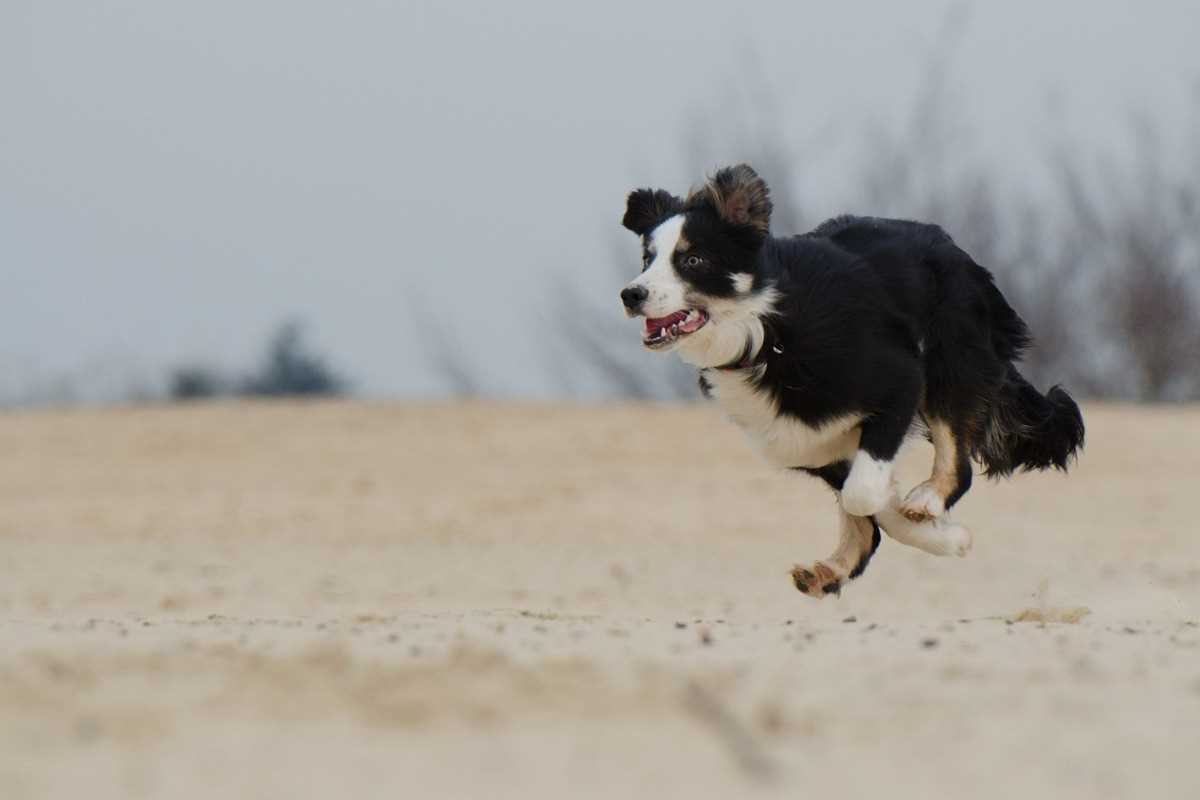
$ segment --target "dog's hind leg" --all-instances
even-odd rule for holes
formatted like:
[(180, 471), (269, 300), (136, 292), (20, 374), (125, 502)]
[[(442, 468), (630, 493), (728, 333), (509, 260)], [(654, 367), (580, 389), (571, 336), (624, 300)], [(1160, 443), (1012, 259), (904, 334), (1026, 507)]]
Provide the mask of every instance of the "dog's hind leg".
[(939, 517), (947, 510), (969, 489), (972, 479), (970, 448), (962, 431), (955, 428), (950, 422), (935, 418), (929, 420), (930, 437), (935, 449), (934, 461), (931, 477), (915, 487), (909, 492), (899, 509), (910, 521), (921, 522)]
[(944, 556), (950, 555), (965, 556), (972, 546), (972, 537), (968, 529), (952, 522), (946, 517), (917, 522), (910, 519), (901, 511), (901, 507), (897, 499), (887, 508), (875, 515), (875, 518), (889, 536), (902, 543), (935, 555)]
[(841, 523), (839, 545), (832, 556), (805, 566), (796, 565), (791, 573), (796, 589), (811, 597), (818, 598), (831, 594), (838, 594), (845, 583), (861, 574), (870, 560), (881, 540), (880, 529), (870, 517), (854, 517), (843, 511), (840, 515)]

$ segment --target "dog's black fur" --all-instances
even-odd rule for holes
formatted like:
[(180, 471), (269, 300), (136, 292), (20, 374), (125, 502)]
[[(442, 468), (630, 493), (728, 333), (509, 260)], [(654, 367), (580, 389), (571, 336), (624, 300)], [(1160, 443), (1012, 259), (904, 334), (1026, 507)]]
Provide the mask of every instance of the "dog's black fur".
[[(829, 220), (804, 236), (765, 240), (757, 253), (758, 275), (776, 284), (782, 295), (776, 314), (766, 320), (767, 342), (761, 353), (766, 366), (759, 385), (776, 397), (781, 411), (815, 425), (849, 410), (867, 414), (861, 447), (880, 458), (892, 458), (918, 409), (928, 417), (946, 420), (991, 475), (1004, 476), (1018, 469), (1064, 468), (1083, 441), (1084, 427), (1078, 407), (1065, 391), (1055, 386), (1044, 396), (1021, 377), (1014, 364), (1031, 341), (1025, 324), (996, 287), (992, 278), (938, 226), (898, 220), (844, 216)], [(964, 457), (957, 493), (947, 501), (948, 508), (970, 487), (971, 465)]]
[[(891, 460), (915, 421), (937, 419), (949, 425), (958, 441), (957, 486), (946, 500), (947, 509), (970, 487), (973, 459), (981, 463), (989, 476), (1005, 476), (1019, 469), (1065, 468), (1084, 441), (1084, 425), (1077, 404), (1057, 385), (1043, 396), (1021, 376), (1014, 365), (1031, 341), (1026, 325), (998, 290), (989, 271), (978, 264), (938, 226), (894, 219), (839, 216), (800, 236), (774, 237), (767, 232), (771, 206), (766, 186), (747, 165), (722, 170), (684, 201), (662, 190), (637, 190), (629, 196), (624, 225), (645, 238), (663, 221), (677, 214), (687, 215), (683, 231), (692, 253), (703, 255), (702, 269), (690, 269), (678, 258), (674, 269), (699, 296), (735, 298), (737, 273), (751, 274), (755, 292), (771, 286), (778, 295), (772, 312), (762, 318), (765, 341), (724, 368), (762, 367), (750, 372), (759, 390), (772, 396), (781, 415), (790, 415), (814, 427), (851, 412), (863, 415), (859, 447), (879, 459)], [(838, 490), (847, 477), (848, 462), (803, 466)]]

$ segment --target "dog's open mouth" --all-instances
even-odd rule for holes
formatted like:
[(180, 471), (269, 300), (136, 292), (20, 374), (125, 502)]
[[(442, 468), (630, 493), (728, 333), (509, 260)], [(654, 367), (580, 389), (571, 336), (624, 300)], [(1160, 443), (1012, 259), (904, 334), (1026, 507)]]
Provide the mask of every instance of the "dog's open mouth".
[(649, 348), (657, 348), (662, 347), (682, 337), (692, 334), (704, 326), (708, 320), (708, 315), (702, 310), (696, 309), (678, 311), (664, 317), (646, 319), (643, 341), (644, 345)]

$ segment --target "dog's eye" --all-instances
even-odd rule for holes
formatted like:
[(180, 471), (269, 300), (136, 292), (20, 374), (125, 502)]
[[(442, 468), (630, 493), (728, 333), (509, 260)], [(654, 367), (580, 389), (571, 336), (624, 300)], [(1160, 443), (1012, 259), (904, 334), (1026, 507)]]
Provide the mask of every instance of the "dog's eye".
[(690, 267), (695, 267), (699, 266), (702, 262), (701, 258), (695, 255), (689, 255), (684, 261), (685, 266)]

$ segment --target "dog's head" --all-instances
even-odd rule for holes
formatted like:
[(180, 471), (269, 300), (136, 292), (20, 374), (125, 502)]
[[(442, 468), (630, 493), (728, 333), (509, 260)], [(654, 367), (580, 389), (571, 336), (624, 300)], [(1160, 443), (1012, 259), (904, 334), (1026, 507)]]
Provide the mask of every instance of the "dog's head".
[(628, 316), (645, 316), (644, 345), (653, 351), (679, 349), (682, 358), (698, 366), (720, 366), (761, 341), (761, 316), (769, 312), (773, 293), (758, 273), (758, 254), (767, 236), (772, 206), (767, 185), (750, 166), (744, 164), (719, 170), (684, 200), (663, 190), (639, 189), (630, 193), (622, 225), (642, 237), (644, 271), (620, 292)]

